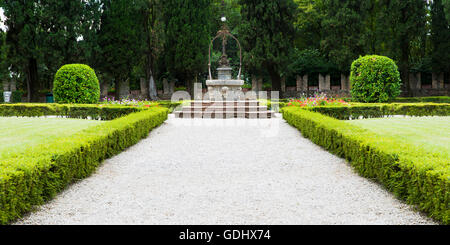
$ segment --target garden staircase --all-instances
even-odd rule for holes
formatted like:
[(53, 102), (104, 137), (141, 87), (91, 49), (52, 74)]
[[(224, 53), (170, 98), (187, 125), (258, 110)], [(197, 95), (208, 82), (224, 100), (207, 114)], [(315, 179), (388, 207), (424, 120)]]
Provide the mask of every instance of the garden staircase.
[(252, 100), (246, 100), (244, 101), (222, 101), (218, 102), (210, 101), (197, 101), (191, 102), (189, 106), (184, 106), (181, 111), (175, 111), (174, 113), (176, 118), (199, 118), (222, 119), (236, 118), (257, 119), (267, 119), (275, 117), (275, 112), (268, 110), (268, 106), (261, 105), (260, 101)]

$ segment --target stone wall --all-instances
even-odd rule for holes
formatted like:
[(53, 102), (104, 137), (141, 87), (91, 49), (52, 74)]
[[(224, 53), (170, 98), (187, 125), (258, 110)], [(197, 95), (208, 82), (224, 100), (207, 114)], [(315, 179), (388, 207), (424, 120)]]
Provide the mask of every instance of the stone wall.
[[(282, 90), (280, 94), (281, 98), (298, 98), (304, 96), (312, 96), (316, 93), (325, 93), (330, 96), (337, 97), (350, 97), (350, 88), (351, 90), (349, 75), (340, 74), (340, 84), (332, 84), (332, 79), (330, 74), (318, 74), (318, 86), (311, 86), (308, 81), (309, 81), (309, 75), (296, 76), (296, 86), (287, 86), (286, 80), (282, 78)], [(422, 84), (422, 80), (425, 75), (421, 73), (410, 73), (409, 77), (410, 81), (410, 87), (412, 95), (416, 97), (437, 96), (450, 96), (450, 81), (444, 81), (446, 78), (443, 73), (439, 74), (428, 74), (432, 81), (428, 78), (428, 84)], [(163, 90), (158, 90), (158, 95), (159, 99), (170, 100), (175, 88), (175, 82), (164, 79), (163, 82)], [(252, 81), (252, 91), (263, 91), (263, 78), (255, 76)], [(142, 95), (142, 91), (130, 91), (130, 98), (140, 99), (149, 97), (147, 92), (145, 96)], [(408, 95), (405, 88), (403, 88), (402, 97), (407, 97)], [(108, 86), (102, 86), (102, 94), (107, 91)], [(146, 84), (143, 80), (142, 84)]]
[[(296, 81), (296, 87), (290, 87), (282, 86), (282, 98), (289, 98), (306, 96), (310, 96), (316, 93), (325, 93), (330, 96), (337, 97), (349, 97), (351, 88), (349, 76), (341, 74), (340, 82), (340, 86), (332, 85), (331, 82), (331, 76), (326, 74), (318, 74), (318, 86), (311, 86), (308, 82), (309, 75), (297, 76)], [(422, 84), (422, 73), (410, 73), (409, 77), (411, 94), (415, 97), (438, 96), (450, 96), (450, 81), (445, 81), (445, 77), (444, 73), (437, 74), (433, 72), (431, 84)], [(406, 97), (409, 95), (404, 87), (401, 96)]]

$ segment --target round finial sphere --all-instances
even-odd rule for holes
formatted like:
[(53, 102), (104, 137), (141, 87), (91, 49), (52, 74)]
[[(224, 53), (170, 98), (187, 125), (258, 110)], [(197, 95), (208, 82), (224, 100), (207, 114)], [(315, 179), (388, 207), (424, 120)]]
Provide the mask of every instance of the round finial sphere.
[(226, 22), (227, 21), (226, 17), (222, 17), (221, 20), (222, 22)]

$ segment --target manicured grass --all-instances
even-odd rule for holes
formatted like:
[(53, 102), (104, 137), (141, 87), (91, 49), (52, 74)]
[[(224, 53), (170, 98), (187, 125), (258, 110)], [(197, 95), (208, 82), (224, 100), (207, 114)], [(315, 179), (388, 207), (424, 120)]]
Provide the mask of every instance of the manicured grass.
[(0, 117), (0, 160), (9, 156), (29, 150), (36, 146), (53, 142), (58, 139), (69, 136), (86, 128), (102, 123), (102, 121), (87, 120), (79, 119), (51, 118), (28, 118), (6, 117)]
[(415, 145), (420, 147), (429, 152), (442, 154), (447, 156), (450, 155), (450, 117), (413, 117), (411, 118), (386, 118), (370, 119), (347, 121), (349, 123), (363, 128), (385, 137), (395, 138), (397, 140), (403, 143)]

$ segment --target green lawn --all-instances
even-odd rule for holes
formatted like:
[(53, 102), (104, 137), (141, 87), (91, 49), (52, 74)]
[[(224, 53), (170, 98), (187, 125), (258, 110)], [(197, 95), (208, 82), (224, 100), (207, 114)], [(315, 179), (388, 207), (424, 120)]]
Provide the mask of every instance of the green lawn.
[(30, 118), (0, 117), (0, 159), (5, 158), (13, 154), (26, 151), (38, 145), (52, 142), (60, 138), (67, 137), (86, 128), (103, 123), (99, 121), (76, 119), (52, 118)]
[(418, 146), (429, 152), (434, 152), (442, 154), (446, 156), (450, 155), (450, 117), (415, 117), (413, 118), (393, 118), (371, 119), (358, 120), (348, 121), (348, 123), (359, 126), (386, 137), (392, 137), (401, 142)]

